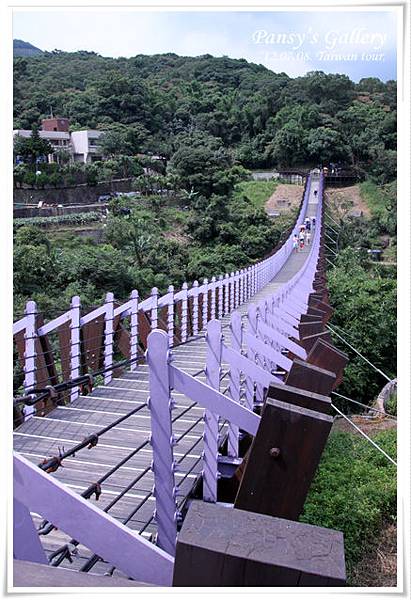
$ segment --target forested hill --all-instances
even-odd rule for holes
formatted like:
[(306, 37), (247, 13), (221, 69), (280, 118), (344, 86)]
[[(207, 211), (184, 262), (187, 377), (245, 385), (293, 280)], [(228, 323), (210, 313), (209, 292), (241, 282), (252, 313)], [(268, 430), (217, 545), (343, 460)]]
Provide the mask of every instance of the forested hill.
[(13, 57), (24, 57), (37, 56), (43, 54), (43, 51), (29, 43), (22, 40), (14, 39), (13, 42)]
[(52, 112), (70, 118), (73, 128), (86, 127), (117, 130), (127, 143), (127, 154), (150, 151), (171, 157), (190, 135), (203, 136), (205, 145), (215, 137), (246, 167), (289, 166), (343, 160), (383, 181), (394, 176), (396, 139), (396, 81), (384, 83), (374, 78), (363, 79), (357, 85), (344, 75), (333, 75), (317, 72), (293, 79), (283, 73), (274, 73), (263, 66), (249, 63), (243, 59), (217, 58), (207, 55), (194, 58), (170, 54), (114, 59), (83, 51), (74, 53), (52, 51), (35, 57), (15, 59), (15, 128), (29, 128)]

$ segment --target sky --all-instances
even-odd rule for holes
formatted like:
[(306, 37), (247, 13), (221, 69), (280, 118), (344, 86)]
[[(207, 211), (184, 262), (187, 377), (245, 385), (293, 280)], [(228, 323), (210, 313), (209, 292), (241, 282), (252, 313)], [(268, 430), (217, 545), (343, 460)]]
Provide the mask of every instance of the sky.
[(396, 15), (388, 11), (293, 11), (287, 12), (191, 11), (146, 11), (126, 9), (120, 10), (98, 8), (94, 11), (90, 9), (56, 10), (15, 10), (13, 14), (13, 37), (29, 42), (43, 50), (94, 51), (103, 56), (119, 57), (170, 52), (186, 56), (210, 55), (245, 59), (251, 62), (264, 65), (275, 72), (285, 72), (293, 78), (314, 70), (346, 74), (355, 82), (364, 77), (377, 77), (383, 80), (396, 79)]

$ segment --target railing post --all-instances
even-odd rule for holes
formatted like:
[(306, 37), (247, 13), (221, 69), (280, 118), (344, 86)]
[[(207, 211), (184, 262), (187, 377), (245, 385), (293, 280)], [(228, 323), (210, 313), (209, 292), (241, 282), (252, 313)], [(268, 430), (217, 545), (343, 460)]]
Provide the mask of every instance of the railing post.
[[(204, 440), (203, 463), (203, 500), (209, 502), (217, 502), (218, 459), (219, 420), (217, 415), (209, 410), (205, 410), (204, 415)], [(220, 321), (215, 320), (208, 323), (206, 337), (207, 345), (206, 378), (209, 386), (219, 391), (220, 387), (221, 357), (221, 346), (222, 342), (221, 325)]]
[(247, 273), (247, 277), (246, 282), (247, 280), (246, 289), (246, 301), (248, 301), (252, 295), (252, 288), (253, 272), (253, 268), (251, 265), (248, 269)]
[[(71, 371), (70, 375), (72, 380), (80, 376), (80, 311), (81, 305), (79, 296), (74, 296), (71, 301), (70, 320), (70, 363)], [(79, 387), (77, 386), (72, 388), (70, 394), (70, 402), (72, 402), (78, 398), (79, 394)]]
[(153, 287), (151, 291), (152, 306), (151, 311), (151, 330), (157, 329), (158, 325), (158, 289), (157, 287)]
[(235, 298), (234, 307), (232, 308), (236, 309), (239, 305), (240, 301), (240, 272), (236, 270), (235, 277)]
[(187, 341), (187, 336), (188, 314), (188, 286), (185, 281), (182, 286), (182, 294), (181, 317), (181, 342), (183, 343)]
[(168, 297), (167, 316), (167, 326), (168, 332), (169, 346), (172, 347), (174, 343), (174, 286), (170, 285), (168, 288), (168, 292), (169, 298)]
[[(241, 353), (242, 343), (242, 321), (240, 313), (235, 310), (232, 314), (230, 322), (231, 338), (231, 345), (233, 349), (240, 353)], [(241, 374), (234, 364), (230, 364), (229, 387), (229, 392), (231, 399), (240, 404), (241, 384)], [(227, 455), (236, 458), (239, 456), (239, 426), (230, 423), (228, 429)]]
[(203, 294), (202, 313), (202, 329), (204, 330), (207, 324), (208, 320), (208, 290), (209, 288), (208, 283), (208, 279), (204, 277), (203, 284), (204, 290)]
[(242, 304), (245, 302), (245, 298), (246, 286), (245, 288), (246, 280), (246, 269), (243, 269), (239, 272), (241, 273), (240, 278), (240, 304)]
[[(256, 305), (252, 304), (249, 308), (248, 313), (248, 323), (250, 330), (250, 332), (253, 336), (258, 337), (258, 309)], [(264, 399), (264, 395), (262, 385), (257, 383), (255, 392), (256, 398), (256, 403), (262, 406)], [(255, 352), (248, 350), (248, 357), (256, 363), (257, 356)], [(260, 364), (261, 367), (264, 368), (264, 364)]]
[(148, 337), (146, 357), (149, 368), (149, 406), (151, 422), (151, 436), (150, 440), (153, 456), (151, 467), (154, 475), (154, 493), (156, 504), (154, 515), (157, 526), (157, 545), (170, 554), (174, 556), (177, 531), (177, 518), (174, 456), (173, 451), (172, 421), (171, 417), (172, 409), (172, 402), (170, 390), (168, 337), (166, 333), (156, 329), (150, 333)]
[[(109, 369), (113, 363), (113, 337), (114, 329), (113, 331), (114, 311), (114, 294), (110, 292), (106, 294), (105, 307), (105, 319), (104, 342), (104, 368)], [(113, 372), (111, 369), (104, 372), (104, 384), (108, 384), (112, 380)]]
[(130, 324), (130, 360), (132, 361), (130, 365), (130, 370), (134, 372), (137, 368), (138, 346), (138, 306), (139, 298), (137, 289), (131, 292)]
[(224, 280), (224, 315), (229, 314), (229, 275), (226, 273)]
[(223, 275), (220, 275), (218, 281), (218, 313), (217, 318), (220, 319), (223, 317)]
[(216, 285), (217, 285), (215, 276), (213, 276), (211, 282), (211, 303), (210, 316), (210, 320), (214, 320), (216, 317)]
[(231, 272), (230, 277), (230, 296), (229, 311), (230, 313), (233, 309), (234, 311), (235, 295), (235, 289), (234, 291), (235, 283), (235, 277), (234, 272)]
[[(24, 359), (24, 389), (26, 393), (30, 389), (35, 387), (36, 383), (36, 340), (37, 336), (36, 331), (36, 326), (37, 306), (35, 302), (30, 300), (26, 304), (25, 308), (26, 324), (24, 338), (25, 342)], [(35, 411), (34, 406), (24, 406), (23, 412), (25, 421), (32, 417)]]
[(193, 284), (193, 313), (192, 317), (193, 325), (193, 334), (194, 336), (198, 335), (198, 294), (199, 296), (198, 287), (199, 285), (197, 280), (195, 280)]

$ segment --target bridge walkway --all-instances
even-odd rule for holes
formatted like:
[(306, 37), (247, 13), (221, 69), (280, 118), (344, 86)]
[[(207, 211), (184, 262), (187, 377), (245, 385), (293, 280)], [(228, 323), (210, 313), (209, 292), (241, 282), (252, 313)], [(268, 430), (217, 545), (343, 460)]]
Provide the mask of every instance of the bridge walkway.
[[(148, 441), (150, 433), (150, 414), (146, 405), (149, 386), (147, 364), (139, 364), (134, 371), (129, 371), (114, 379), (107, 385), (99, 385), (88, 396), (81, 396), (69, 405), (57, 407), (45, 417), (35, 416), (26, 421), (14, 431), (14, 448), (29, 460), (37, 464), (47, 457), (58, 456), (59, 449), (68, 449), (102, 427), (108, 425), (134, 408), (143, 405), (141, 410), (104, 434), (95, 447), (83, 450), (73, 457), (67, 458), (53, 476), (80, 494), (120, 462), (124, 461), (123, 465), (103, 482), (101, 498), (97, 501), (94, 496), (89, 500), (103, 509), (121, 495), (108, 512), (149, 539), (157, 531), (153, 519), (154, 499), (153, 492), (153, 474), (151, 470), (152, 451)], [(176, 403), (172, 414), (174, 435), (181, 438), (173, 450), (179, 470), (176, 474), (176, 483), (179, 487), (177, 501), (183, 503), (201, 473), (202, 459), (203, 409), (181, 394), (172, 393)], [(175, 365), (205, 382), (206, 340), (198, 337), (172, 349), (173, 360)], [(253, 297), (237, 309), (244, 317), (244, 323), (247, 328), (246, 314), (250, 304), (269, 296), (300, 269), (308, 255), (309, 247), (293, 253), (273, 280)], [(49, 554), (68, 542), (69, 538), (59, 530), (54, 530), (41, 538), (44, 549)], [(91, 556), (91, 552), (81, 545), (71, 547), (73, 563), (64, 560), (61, 566), (80, 569)], [(314, 217), (317, 204), (314, 190), (318, 188), (318, 182), (313, 180), (306, 216)], [(108, 566), (99, 560), (92, 569), (92, 573), (102, 574), (107, 572)], [(222, 318), (223, 333), (229, 339), (230, 314)], [(228, 373), (221, 380), (221, 392), (227, 385)], [(32, 515), (36, 526), (43, 522), (39, 515)], [(137, 447), (141, 447), (140, 451), (126, 459)], [(220, 435), (224, 436), (224, 424)], [(130, 485), (137, 478), (135, 485)]]

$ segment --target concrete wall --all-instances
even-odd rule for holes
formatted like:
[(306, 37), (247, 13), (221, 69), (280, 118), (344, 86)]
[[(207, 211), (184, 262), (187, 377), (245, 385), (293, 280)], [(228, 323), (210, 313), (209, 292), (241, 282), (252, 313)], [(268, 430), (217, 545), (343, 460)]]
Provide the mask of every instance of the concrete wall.
[(64, 205), (77, 204), (90, 204), (97, 203), (99, 196), (113, 192), (128, 192), (132, 191), (132, 179), (124, 180), (90, 186), (85, 185), (67, 188), (49, 189), (40, 190), (28, 188), (22, 189), (18, 188), (14, 189), (14, 203), (29, 204), (33, 204), (37, 205), (40, 200), (49, 204), (60, 204)]

